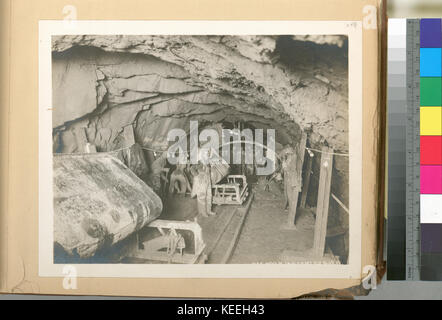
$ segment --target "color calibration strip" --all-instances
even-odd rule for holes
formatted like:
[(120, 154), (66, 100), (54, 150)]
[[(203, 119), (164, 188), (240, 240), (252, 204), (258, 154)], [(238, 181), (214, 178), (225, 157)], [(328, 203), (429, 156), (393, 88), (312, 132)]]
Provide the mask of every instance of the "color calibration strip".
[(405, 231), (406, 175), (406, 144), (407, 110), (406, 63), (406, 19), (389, 19), (388, 28), (388, 106), (387, 114), (388, 120), (388, 155), (388, 178), (387, 239), (387, 280), (405, 280), (405, 263), (406, 259), (405, 250), (405, 242), (406, 236)]
[(441, 19), (390, 19), (389, 24), (388, 49), (388, 165), (387, 280), (442, 280), (442, 24)]
[(420, 26), (420, 209), (421, 231), (421, 280), (442, 280), (442, 51), (442, 26), (441, 19), (420, 19)]

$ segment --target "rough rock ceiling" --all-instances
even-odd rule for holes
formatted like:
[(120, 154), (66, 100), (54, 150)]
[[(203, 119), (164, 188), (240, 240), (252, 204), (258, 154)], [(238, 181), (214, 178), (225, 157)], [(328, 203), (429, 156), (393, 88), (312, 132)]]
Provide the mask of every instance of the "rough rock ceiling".
[(77, 125), (86, 127), (89, 140), (94, 142), (100, 150), (112, 150), (118, 146), (118, 136), (125, 125), (133, 124), (137, 141), (145, 146), (162, 148), (166, 146), (165, 138), (168, 130), (174, 127), (186, 127), (190, 118), (211, 122), (243, 120), (258, 128), (277, 128), (277, 140), (283, 144), (299, 139), (300, 129), (308, 132), (310, 141), (313, 145), (326, 143), (340, 151), (348, 151), (348, 94), (347, 39), (343, 36), (271, 36), (58, 36), (53, 38), (53, 66), (55, 151), (75, 152), (75, 144), (69, 129)]

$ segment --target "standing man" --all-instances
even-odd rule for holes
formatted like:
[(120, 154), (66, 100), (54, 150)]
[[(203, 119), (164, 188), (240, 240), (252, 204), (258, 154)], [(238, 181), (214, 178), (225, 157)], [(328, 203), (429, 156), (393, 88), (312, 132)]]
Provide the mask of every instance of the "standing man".
[(186, 193), (186, 191), (191, 191), (190, 186), (190, 184), (184, 171), (187, 165), (185, 164), (177, 164), (175, 169), (172, 173), (170, 178), (169, 191), (170, 194), (173, 194), (176, 190), (178, 194), (182, 194), (182, 195)]
[(197, 203), (198, 213), (204, 217), (213, 216), (217, 214), (212, 211), (212, 186), (211, 179), (210, 164), (200, 164), (198, 170), (198, 174), (194, 177), (191, 198), (197, 197)]
[(163, 152), (160, 156), (154, 159), (150, 166), (151, 172), (150, 170), (149, 177), (149, 184), (156, 193), (161, 196), (163, 195), (162, 181), (166, 180), (165, 183), (167, 183), (167, 171), (165, 175), (164, 176), (165, 171), (165, 167), (167, 163), (167, 153)]

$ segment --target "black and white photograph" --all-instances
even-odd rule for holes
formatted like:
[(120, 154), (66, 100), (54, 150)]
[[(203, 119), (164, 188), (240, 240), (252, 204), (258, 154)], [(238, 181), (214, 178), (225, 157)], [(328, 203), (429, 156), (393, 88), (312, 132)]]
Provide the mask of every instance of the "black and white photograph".
[[(269, 34), (223, 34), (207, 31), (202, 34), (149, 34), (147, 29), (140, 34), (50, 34), (50, 84), (50, 128), (43, 129), (51, 136), (50, 200), (52, 225), (49, 229), (52, 265), (133, 265), (151, 267), (155, 265), (175, 265), (176, 270), (185, 265), (327, 265), (348, 266), (352, 240), (350, 219), (361, 214), (350, 202), (350, 141), (362, 142), (351, 138), (350, 119), (349, 35), (344, 33), (293, 32)], [(356, 102), (352, 108), (361, 108)]]

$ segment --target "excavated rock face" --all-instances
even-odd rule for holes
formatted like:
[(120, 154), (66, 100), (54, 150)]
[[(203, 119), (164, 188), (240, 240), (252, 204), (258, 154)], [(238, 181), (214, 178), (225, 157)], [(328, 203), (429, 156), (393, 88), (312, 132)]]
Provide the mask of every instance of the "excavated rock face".
[(137, 140), (144, 145), (157, 143), (159, 147), (163, 142), (153, 141), (152, 137), (162, 136), (157, 129), (167, 130), (171, 127), (185, 126), (190, 118), (209, 121), (234, 121), (240, 119), (262, 128), (270, 127), (278, 128), (278, 142), (285, 144), (293, 139), (299, 140), (299, 129), (308, 131), (310, 143), (319, 145), (325, 142), (336, 150), (344, 152), (348, 151), (347, 37), (242, 36), (89, 36), (62, 36), (53, 38), (54, 110), (53, 125), (56, 132), (62, 134), (62, 152), (74, 151), (67, 129), (73, 123), (81, 122), (88, 130), (88, 137), (101, 150), (110, 150), (116, 147), (114, 141), (121, 127), (133, 122), (137, 131)]
[[(168, 147), (167, 134), (171, 128), (189, 130), (189, 120), (198, 120), (202, 125), (217, 122), (235, 123), (239, 121), (247, 122), (251, 127), (276, 129), (276, 141), (282, 145), (299, 142), (302, 130), (308, 134), (308, 145), (317, 149), (325, 144), (331, 146), (336, 152), (348, 153), (348, 44), (346, 36), (139, 36), (103, 36), (85, 35), (81, 36), (53, 36), (53, 114), (54, 152), (69, 153), (80, 152), (73, 132), (76, 127), (85, 127), (88, 141), (96, 146), (98, 151), (111, 151), (125, 146), (124, 127), (130, 125), (134, 128), (135, 140), (141, 147), (164, 151)], [(348, 158), (337, 156), (334, 162), (340, 185), (333, 185), (332, 189), (346, 204), (348, 197)]]
[(97, 251), (115, 244), (159, 217), (162, 211), (162, 203), (159, 197), (129, 169), (111, 155), (103, 153), (98, 153), (91, 155), (60, 155), (54, 157), (54, 242), (61, 246), (70, 256), (77, 255), (82, 258), (94, 256)]

